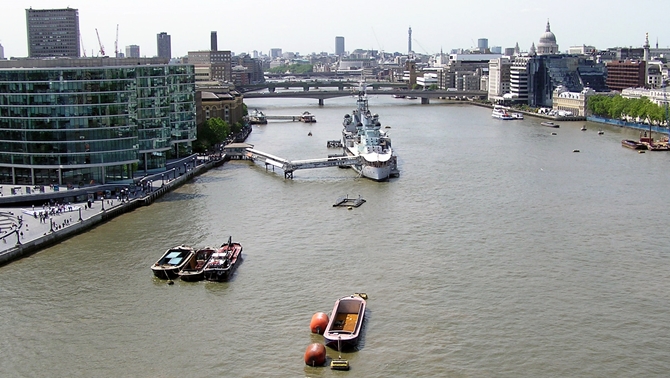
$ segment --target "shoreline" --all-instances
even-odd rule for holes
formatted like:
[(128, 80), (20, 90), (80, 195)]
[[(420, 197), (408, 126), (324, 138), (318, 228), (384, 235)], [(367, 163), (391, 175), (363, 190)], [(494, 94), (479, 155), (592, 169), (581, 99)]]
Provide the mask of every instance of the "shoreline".
[[(114, 218), (143, 206), (148, 206), (165, 194), (185, 184), (194, 177), (224, 164), (227, 158), (223, 155), (220, 159), (208, 161), (196, 166), (184, 174), (156, 188), (152, 187), (150, 192), (138, 197), (126, 200), (108, 199), (93, 202), (90, 208), (86, 207), (87, 202), (79, 202), (70, 204), (77, 210), (60, 212), (49, 217), (49, 224), (35, 216), (30, 216), (24, 208), (20, 207), (2, 208), (2, 224), (0, 229), (10, 229), (0, 234), (0, 267), (32, 255), (50, 246), (54, 245), (93, 228)], [(11, 227), (8, 222), (12, 222), (15, 218), (18, 225)], [(32, 211), (41, 211), (38, 207)]]

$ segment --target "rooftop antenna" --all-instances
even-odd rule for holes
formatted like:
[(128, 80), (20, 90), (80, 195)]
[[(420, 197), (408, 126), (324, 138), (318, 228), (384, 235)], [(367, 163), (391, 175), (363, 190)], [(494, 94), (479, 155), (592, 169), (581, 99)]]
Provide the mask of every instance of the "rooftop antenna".
[(118, 44), (118, 30), (119, 24), (117, 24), (116, 29), (115, 49), (115, 57), (117, 58), (119, 57)]

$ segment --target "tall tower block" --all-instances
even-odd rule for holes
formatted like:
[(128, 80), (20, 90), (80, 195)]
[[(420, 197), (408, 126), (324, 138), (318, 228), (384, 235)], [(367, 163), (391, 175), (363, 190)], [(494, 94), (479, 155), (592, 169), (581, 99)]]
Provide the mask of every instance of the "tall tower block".
[(408, 30), (408, 55), (410, 55), (412, 51), (412, 32), (411, 25)]

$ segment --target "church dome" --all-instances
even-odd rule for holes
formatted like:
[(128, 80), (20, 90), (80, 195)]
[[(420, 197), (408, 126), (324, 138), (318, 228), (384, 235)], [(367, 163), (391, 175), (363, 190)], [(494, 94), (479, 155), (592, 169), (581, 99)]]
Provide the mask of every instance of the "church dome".
[(547, 21), (546, 29), (540, 38), (539, 42), (537, 46), (537, 52), (539, 55), (552, 54), (558, 54), (558, 44), (556, 43), (556, 39), (555, 34), (551, 32), (550, 27), (549, 21)]
[(548, 20), (546, 27), (546, 31), (542, 35), (540, 38), (539, 43), (541, 45), (555, 45), (556, 43), (556, 38), (553, 32), (551, 32), (550, 27), (549, 21)]

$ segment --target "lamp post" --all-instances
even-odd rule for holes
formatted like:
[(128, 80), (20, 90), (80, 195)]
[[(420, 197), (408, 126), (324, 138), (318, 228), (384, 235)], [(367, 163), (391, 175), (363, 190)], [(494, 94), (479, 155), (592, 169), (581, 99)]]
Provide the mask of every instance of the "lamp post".
[(104, 194), (102, 198), (101, 197), (102, 207), (102, 211), (105, 211), (104, 204), (104, 199), (105, 201)]
[(82, 221), (81, 208), (80, 206), (79, 208), (79, 222), (80, 222)]
[[(49, 218), (50, 220), (50, 232), (54, 233), (52, 232), (54, 232), (53, 227), (53, 218)], [(18, 232), (17, 233), (18, 235)]]
[(14, 232), (16, 232), (17, 240), (16, 245), (21, 245), (20, 238), (19, 229), (18, 229)]
[(164, 175), (165, 174), (161, 173), (161, 178), (162, 184), (161, 182), (161, 187), (164, 186)]

